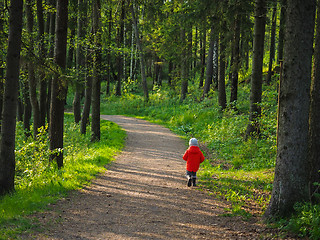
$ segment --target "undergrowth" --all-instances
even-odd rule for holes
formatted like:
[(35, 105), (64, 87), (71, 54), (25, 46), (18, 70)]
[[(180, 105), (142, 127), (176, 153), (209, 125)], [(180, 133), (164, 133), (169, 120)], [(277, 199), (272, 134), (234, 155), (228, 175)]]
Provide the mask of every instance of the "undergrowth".
[(100, 172), (105, 170), (104, 166), (112, 160), (114, 155), (122, 149), (125, 137), (125, 133), (116, 124), (106, 121), (101, 121), (101, 142), (91, 143), (89, 133), (85, 135), (81, 135), (79, 125), (73, 123), (73, 115), (65, 114), (64, 150), (63, 148), (64, 159), (64, 167), (58, 171), (55, 163), (49, 161), (50, 152), (48, 149), (48, 134), (45, 128), (40, 129), (38, 137), (36, 141), (31, 138), (26, 136), (20, 122), (17, 126), (16, 143), (16, 171), (15, 192), (0, 199), (0, 239), (14, 239), (16, 235), (35, 227), (26, 216), (36, 211), (40, 211), (45, 208), (50, 203), (54, 202), (65, 195), (71, 190), (78, 189), (86, 185)]
[[(235, 110), (229, 107), (222, 112), (219, 106), (217, 92), (211, 90), (209, 97), (200, 102), (201, 92), (196, 83), (188, 86), (190, 93), (184, 101), (180, 102), (178, 89), (166, 86), (154, 88), (150, 93), (150, 101), (145, 103), (141, 94), (133, 94), (129, 92), (120, 97), (111, 96), (106, 98), (102, 106), (103, 114), (121, 114), (139, 117), (164, 125), (187, 140), (191, 137), (195, 137), (199, 139), (207, 160), (202, 165), (199, 171), (199, 182), (202, 189), (206, 189), (209, 193), (229, 201), (233, 207), (227, 210), (227, 215), (239, 215), (246, 219), (254, 215), (262, 216), (270, 200), (276, 155), (276, 137), (277, 85), (263, 86), (262, 101), (261, 105), (262, 113), (259, 120), (261, 132), (260, 138), (254, 138), (244, 141), (244, 136), (249, 120), (249, 102), (250, 90), (247, 84), (239, 86), (238, 97)], [(282, 228), (292, 231), (293, 225), (297, 232), (306, 236), (317, 236), (312, 239), (320, 239), (320, 235), (313, 226), (320, 228), (319, 217), (314, 214), (318, 210), (318, 206), (301, 205), (305, 207), (297, 207), (297, 215), (291, 217), (290, 224), (287, 219), (281, 223)], [(311, 220), (306, 221), (306, 211)], [(228, 98), (230, 93), (227, 93)]]

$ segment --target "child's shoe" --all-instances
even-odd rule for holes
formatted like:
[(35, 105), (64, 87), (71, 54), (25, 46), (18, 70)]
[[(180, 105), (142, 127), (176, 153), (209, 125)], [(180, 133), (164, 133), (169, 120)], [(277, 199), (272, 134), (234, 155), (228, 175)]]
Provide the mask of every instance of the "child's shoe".
[(192, 180), (189, 176), (188, 179), (187, 186), (190, 187), (192, 183)]
[(197, 186), (196, 183), (196, 178), (193, 178), (192, 180), (192, 184), (195, 188)]

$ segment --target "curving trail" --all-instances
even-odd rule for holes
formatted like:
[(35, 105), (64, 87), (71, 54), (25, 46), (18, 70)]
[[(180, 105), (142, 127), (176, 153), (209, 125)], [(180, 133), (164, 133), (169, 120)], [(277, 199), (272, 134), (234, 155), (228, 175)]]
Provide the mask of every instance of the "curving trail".
[(143, 120), (121, 116), (107, 116), (103, 115), (102, 119), (113, 121), (126, 130), (127, 134), (126, 146), (122, 153), (116, 157), (116, 161), (109, 165), (107, 171), (99, 176), (89, 187), (74, 193), (66, 199), (60, 201), (56, 204), (46, 213), (42, 213), (37, 216), (43, 223), (44, 231), (28, 237), (28, 239), (81, 239), (85, 240), (102, 239), (248, 239), (259, 239), (265, 229), (255, 221), (246, 222), (236, 217), (223, 217), (224, 208), (228, 207), (226, 203), (215, 199), (207, 193), (186, 186), (185, 171), (185, 163), (182, 159), (182, 155), (187, 147), (181, 139), (164, 127)]

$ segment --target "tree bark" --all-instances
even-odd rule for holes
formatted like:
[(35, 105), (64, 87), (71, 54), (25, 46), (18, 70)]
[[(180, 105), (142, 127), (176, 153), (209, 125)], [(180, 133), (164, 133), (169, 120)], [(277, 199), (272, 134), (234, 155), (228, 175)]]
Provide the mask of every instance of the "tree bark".
[[(121, 0), (121, 6), (120, 25), (117, 30), (118, 31), (117, 36), (117, 45), (119, 49), (122, 48), (124, 32), (124, 27), (125, 9), (125, 0)], [(123, 54), (120, 52), (119, 52), (116, 60), (117, 64), (118, 71), (116, 87), (116, 94), (117, 96), (121, 96), (121, 86), (123, 71)]]
[(238, 95), (238, 76), (240, 61), (240, 50), (239, 46), (240, 42), (240, 17), (237, 13), (235, 16), (234, 23), (233, 37), (232, 44), (232, 55), (231, 76), (231, 88), (230, 103), (233, 108), (236, 108), (236, 104)]
[[(37, 83), (34, 68), (34, 64), (32, 60), (30, 60), (29, 62), (28, 60), (28, 76), (29, 86), (30, 100), (32, 108), (33, 122), (33, 137), (36, 138), (38, 133), (38, 129), (40, 126), (40, 112), (39, 105), (37, 97)], [(31, 59), (34, 54), (34, 42), (32, 34), (33, 34), (34, 17), (33, 14), (33, 1), (31, 0), (27, 0), (26, 9), (27, 23), (27, 27), (29, 34), (29, 40), (30, 44), (29, 49), (29, 54)]]
[[(67, 83), (66, 82), (62, 75), (57, 75), (52, 78), (51, 97), (50, 120), (49, 134), (50, 140), (50, 150), (57, 151), (50, 155), (51, 160), (56, 160), (58, 168), (63, 168), (63, 140), (64, 118), (64, 111), (66, 88)], [(56, 29), (55, 38), (54, 59), (55, 63), (64, 71), (66, 66), (66, 55), (67, 39), (68, 17), (68, 0), (57, 0), (56, 15)]]
[(220, 55), (219, 59), (218, 84), (218, 101), (220, 106), (222, 110), (226, 108), (227, 103), (226, 98), (225, 79), (225, 64), (226, 66), (225, 57), (225, 45), (224, 38), (222, 34), (220, 34)]
[(147, 102), (149, 101), (149, 97), (148, 90), (147, 81), (145, 73), (145, 61), (142, 46), (142, 42), (141, 44), (140, 37), (138, 28), (138, 24), (133, 4), (134, 4), (134, 0), (132, 4), (131, 3), (131, 8), (133, 24), (136, 38), (136, 43), (138, 48), (139, 54), (141, 71), (141, 75), (142, 85), (144, 93), (144, 98), (145, 102)]
[[(40, 72), (39, 76), (40, 86), (39, 100), (40, 98), (39, 105), (39, 125), (41, 126), (45, 126), (45, 122), (47, 113), (47, 101), (48, 103), (47, 97), (48, 99), (47, 90), (48, 84), (44, 74)], [(43, 11), (42, 0), (37, 0), (37, 10), (38, 28), (38, 32), (39, 52), (40, 50), (39, 57), (42, 64), (46, 54), (45, 52), (45, 48), (44, 21)]]
[(74, 116), (75, 123), (79, 123), (81, 119), (81, 92), (83, 91), (84, 73), (85, 62), (84, 49), (84, 44), (85, 30), (83, 24), (85, 21), (87, 15), (86, 12), (86, 4), (87, 3), (82, 0), (78, 0), (78, 10), (77, 31), (77, 41), (76, 58), (77, 76), (77, 80), (75, 84), (75, 94), (73, 102), (73, 106)]
[(16, 119), (17, 104), (19, 80), (20, 57), (22, 24), (23, 2), (22, 0), (14, 0), (16, 1), (11, 1), (9, 23), (9, 32), (7, 54), (7, 58), (6, 60), (7, 66), (3, 107), (2, 118), (2, 127), (0, 145), (0, 196), (4, 195), (10, 192), (14, 191), (15, 160), (15, 141)]
[(271, 199), (265, 214), (267, 218), (282, 217), (287, 217), (294, 211), (293, 206), (297, 202), (309, 201), (310, 165), (308, 151), (308, 127), (310, 102), (309, 102), (311, 71), (313, 48), (314, 29), (315, 17), (315, 0), (304, 1), (303, 5), (300, 0), (289, 0), (287, 8), (287, 16), (284, 52), (283, 75), (283, 80), (280, 84), (279, 101), (278, 138), (277, 157), (276, 161), (275, 174)]
[(201, 68), (200, 79), (199, 86), (200, 88), (203, 87), (203, 81), (204, 77), (205, 67), (206, 61), (205, 63), (206, 53), (206, 29), (207, 28), (203, 27), (202, 38), (201, 43), (202, 43), (200, 51), (201, 64)]
[(246, 139), (254, 134), (258, 136), (260, 132), (259, 119), (261, 112), (261, 107), (260, 107), (262, 91), (262, 69), (263, 65), (264, 43), (265, 33), (266, 11), (266, 4), (265, 0), (256, 0), (255, 9), (254, 37), (253, 48), (252, 70), (251, 85), (250, 106), (250, 110), (249, 123), (247, 127), (246, 135), (245, 137)]
[(320, 15), (320, 1), (317, 1), (317, 15), (315, 45), (314, 52), (313, 75), (311, 86), (311, 94), (309, 123), (310, 147), (311, 175), (310, 186), (311, 200), (315, 202), (315, 200), (320, 201), (315, 197), (315, 193), (319, 193), (319, 187), (312, 184), (316, 182), (320, 183), (320, 151), (319, 153), (320, 145), (320, 127), (319, 123), (320, 115)]
[(281, 6), (280, 21), (279, 31), (278, 50), (278, 63), (283, 60), (283, 56), (284, 38), (284, 34), (286, 18), (286, 12), (287, 0), (281, 0), (280, 2)]
[(214, 31), (214, 26), (213, 22), (212, 25), (210, 35), (210, 40), (208, 53), (207, 58), (206, 75), (205, 84), (204, 86), (202, 98), (204, 98), (208, 95), (210, 88), (211, 83), (212, 85), (213, 73), (213, 59), (215, 40), (216, 42)]
[(271, 38), (270, 41), (269, 60), (269, 64), (268, 73), (266, 81), (267, 84), (270, 84), (272, 75), (272, 69), (273, 63), (275, 56), (275, 40), (276, 28), (277, 10), (277, 6), (275, 1), (273, 8), (272, 15)]
[[(0, 134), (1, 132), (2, 111), (3, 101), (4, 87), (4, 69), (3, 65), (4, 61), (4, 56), (1, 56), (0, 59)], [(1, 38), (4, 37), (4, 19), (0, 17), (0, 36)], [(0, 47), (3, 49), (5, 48), (5, 44), (2, 40), (0, 43)], [(4, 7), (4, 2), (2, 1), (0, 1), (0, 8), (3, 9)]]
[(188, 83), (186, 65), (186, 57), (187, 59), (186, 52), (186, 37), (185, 30), (182, 28), (181, 27), (180, 33), (180, 37), (182, 49), (180, 61), (181, 63), (181, 88), (180, 101), (182, 102), (186, 97), (188, 89)]
[(100, 139), (100, 103), (101, 81), (101, 28), (100, 24), (101, 14), (101, 9), (100, 0), (94, 0), (93, 5), (94, 3), (93, 10), (93, 29), (95, 48), (94, 52), (93, 69), (92, 95), (92, 123), (91, 127), (92, 133), (91, 140), (92, 142), (101, 140)]

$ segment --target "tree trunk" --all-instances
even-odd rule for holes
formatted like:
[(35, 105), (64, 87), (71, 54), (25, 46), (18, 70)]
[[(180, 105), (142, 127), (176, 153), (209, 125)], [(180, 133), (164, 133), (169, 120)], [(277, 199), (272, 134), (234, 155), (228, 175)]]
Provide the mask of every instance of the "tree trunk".
[[(117, 37), (117, 45), (119, 49), (122, 48), (124, 32), (124, 27), (125, 9), (125, 0), (121, 0), (121, 8), (120, 25), (117, 30), (118, 30)], [(121, 96), (121, 87), (123, 68), (122, 70), (123, 64), (123, 54), (120, 52), (119, 52), (116, 60), (117, 64), (118, 71), (116, 87), (116, 94), (117, 96)]]
[[(45, 121), (47, 113), (47, 104), (48, 100), (47, 89), (48, 84), (44, 74), (40, 72), (39, 77), (40, 84), (40, 88), (39, 99), (40, 97), (39, 106), (39, 125), (41, 126), (45, 126)], [(37, 11), (38, 27), (39, 49), (40, 53), (39, 56), (41, 63), (42, 63), (45, 58), (45, 44), (44, 25), (43, 8), (42, 4), (42, 0), (37, 0)]]
[(280, 21), (279, 31), (278, 50), (278, 62), (282, 61), (283, 60), (283, 56), (284, 38), (284, 34), (286, 18), (286, 12), (287, 0), (281, 0), (280, 2), (281, 6)]
[(85, 35), (85, 30), (83, 24), (85, 21), (87, 15), (86, 12), (86, 4), (87, 3), (82, 0), (78, 0), (78, 6), (77, 35), (77, 44), (76, 57), (77, 77), (78, 75), (77, 80), (75, 84), (75, 94), (73, 102), (73, 106), (74, 116), (75, 123), (79, 123), (81, 119), (81, 105), (80, 101), (81, 99), (81, 93), (83, 89), (84, 75), (85, 59), (83, 51), (84, 45), (83, 43)]
[(93, 69), (92, 95), (92, 123), (91, 127), (92, 133), (91, 140), (92, 142), (100, 140), (100, 102), (101, 80), (101, 28), (100, 24), (101, 14), (101, 9), (100, 0), (94, 0), (93, 5), (94, 3), (93, 10), (93, 29), (95, 48), (94, 52)]
[[(55, 151), (51, 156), (51, 160), (56, 160), (58, 168), (63, 167), (63, 152), (61, 151), (63, 148), (63, 140), (64, 118), (64, 111), (66, 87), (66, 82), (62, 75), (57, 75), (52, 78), (51, 97), (50, 120), (49, 137), (50, 135), (50, 150)], [(57, 0), (56, 15), (56, 31), (55, 38), (54, 59), (55, 63), (60, 67), (62, 71), (65, 70), (66, 64), (67, 31), (68, 25), (68, 0)]]
[[(4, 60), (4, 56), (0, 56), (0, 93), (0, 134), (1, 132), (2, 111), (3, 101), (4, 87), (4, 70), (3, 66)], [(4, 19), (0, 17), (0, 37), (4, 36)], [(5, 48), (5, 44), (2, 40), (0, 43), (0, 48), (4, 49)], [(3, 9), (4, 7), (4, 2), (2, 1), (0, 1), (0, 9)]]
[[(111, 49), (108, 49), (107, 52), (107, 67), (108, 71), (107, 74), (107, 78), (106, 95), (108, 96), (110, 94), (110, 90), (111, 74), (111, 63), (112, 65), (111, 56)], [(109, 12), (109, 16), (108, 33), (108, 45), (110, 46), (112, 42), (112, 11), (112, 7), (110, 7)], [(130, 76), (131, 78), (133, 77), (131, 76)]]
[[(90, 110), (91, 106), (92, 90), (92, 78), (91, 74), (87, 74), (86, 78), (85, 95), (85, 99), (84, 104), (81, 121), (81, 124), (80, 128), (81, 134), (85, 134), (86, 132), (86, 128), (89, 121)], [(91, 59), (89, 60), (87, 60), (87, 65), (91, 63)], [(88, 56), (87, 57), (88, 59)]]
[[(38, 129), (40, 126), (40, 114), (39, 105), (37, 97), (37, 83), (34, 68), (33, 61), (28, 61), (28, 76), (29, 86), (30, 100), (32, 108), (33, 122), (33, 137), (36, 138), (38, 133)], [(33, 1), (31, 0), (27, 0), (26, 9), (27, 23), (27, 27), (29, 34), (30, 37), (29, 42), (30, 43), (29, 50), (29, 54), (31, 57), (34, 53), (34, 43), (32, 34), (33, 34), (34, 17), (33, 14)]]
[[(30, 101), (29, 82), (28, 80), (23, 80), (19, 82), (21, 87), (20, 87), (19, 91), (21, 91), (23, 95), (23, 102), (22, 100), (20, 106), (21, 104), (21, 115), (20, 115), (23, 119), (23, 126), (25, 131), (25, 135), (28, 136), (30, 136), (30, 124), (32, 112), (32, 109)], [(28, 78), (30, 78), (30, 76), (28, 73)], [(18, 109), (18, 113), (19, 115), (19, 111)]]
[[(49, 44), (48, 57), (53, 59), (54, 57), (54, 51), (55, 31), (55, 23), (56, 15), (55, 10), (53, 13), (49, 13), (50, 17), (49, 30)], [(50, 110), (51, 106), (52, 84), (52, 78), (49, 78), (48, 81), (48, 89), (46, 105), (47, 119), (47, 121), (50, 125)], [(49, 0), (49, 4), (51, 8), (55, 9), (56, 7), (55, 0)]]
[(202, 38), (202, 42), (201, 40), (202, 46), (200, 51), (201, 53), (200, 52), (201, 62), (201, 68), (200, 79), (199, 86), (200, 88), (203, 87), (203, 82), (205, 69), (206, 61), (205, 63), (206, 53), (205, 55), (206, 51), (206, 29), (207, 28), (203, 27)]
[(136, 39), (136, 43), (138, 48), (140, 61), (142, 86), (144, 91), (144, 98), (145, 102), (148, 102), (149, 100), (148, 88), (147, 84), (147, 80), (145, 74), (145, 61), (142, 46), (139, 35), (138, 24), (137, 19), (135, 15), (135, 12), (133, 4), (134, 4), (134, 0), (133, 3), (131, 5), (131, 9), (133, 22), (135, 33)]
[(225, 60), (225, 45), (224, 38), (222, 34), (220, 34), (220, 53), (219, 64), (219, 68), (218, 75), (219, 73), (218, 80), (218, 101), (220, 106), (222, 110), (225, 109), (227, 104), (226, 99), (225, 79), (225, 67), (226, 63)]
[(236, 105), (238, 93), (238, 75), (240, 63), (240, 50), (239, 46), (240, 42), (240, 18), (238, 14), (236, 14), (234, 21), (233, 41), (232, 42), (232, 55), (231, 76), (231, 88), (230, 103), (233, 108), (236, 108)]
[(284, 51), (283, 76), (283, 80), (280, 84), (279, 101), (278, 140), (276, 166), (271, 200), (264, 216), (269, 218), (290, 216), (294, 211), (293, 207), (296, 202), (309, 201), (310, 167), (308, 148), (308, 127), (310, 102), (309, 102), (311, 71), (313, 47), (315, 12), (315, 0), (304, 1), (304, 5), (298, 0), (292, 0), (288, 2), (287, 10), (286, 33)]
[(276, 28), (277, 10), (277, 6), (275, 2), (274, 4), (275, 6), (273, 7), (272, 16), (271, 36), (270, 44), (270, 48), (269, 64), (268, 73), (266, 81), (267, 84), (270, 84), (272, 75), (272, 69), (273, 63), (275, 56), (275, 40)]
[(261, 107), (260, 107), (262, 91), (262, 69), (263, 65), (264, 43), (265, 32), (266, 12), (266, 4), (265, 0), (257, 0), (255, 6), (255, 12), (254, 35), (253, 49), (252, 70), (251, 84), (250, 107), (250, 114), (249, 118), (250, 122), (247, 127), (246, 135), (245, 137), (246, 139), (254, 134), (259, 135), (260, 131), (259, 120), (261, 113)]
[[(311, 89), (310, 113), (309, 120), (310, 148), (310, 152), (311, 170), (310, 191), (313, 202), (316, 198), (313, 193), (319, 193), (319, 187), (314, 186), (313, 183), (320, 182), (320, 151), (319, 153), (320, 145), (320, 127), (319, 123), (320, 115), (320, 15), (319, 17), (320, 11), (320, 1), (317, 1), (317, 12), (316, 33), (314, 53), (313, 74)], [(319, 198), (317, 200), (319, 203)]]
[(181, 90), (180, 101), (182, 102), (186, 97), (188, 89), (188, 83), (186, 65), (186, 57), (187, 59), (186, 52), (186, 41), (185, 30), (181, 28), (180, 33), (180, 37), (182, 49), (180, 61), (181, 63)]
[(15, 141), (16, 119), (17, 104), (19, 80), (20, 57), (22, 24), (23, 2), (22, 0), (14, 0), (16, 1), (11, 1), (9, 23), (9, 33), (8, 40), (7, 57), (6, 61), (7, 65), (3, 108), (2, 117), (2, 127), (0, 145), (0, 196), (4, 195), (10, 192), (14, 191), (15, 161)]
[(213, 57), (215, 41), (216, 41), (214, 31), (214, 26), (213, 22), (212, 25), (210, 35), (209, 51), (208, 52), (207, 60), (205, 85), (204, 84), (203, 94), (202, 98), (204, 98), (208, 95), (210, 88), (211, 83), (212, 85), (213, 73)]

